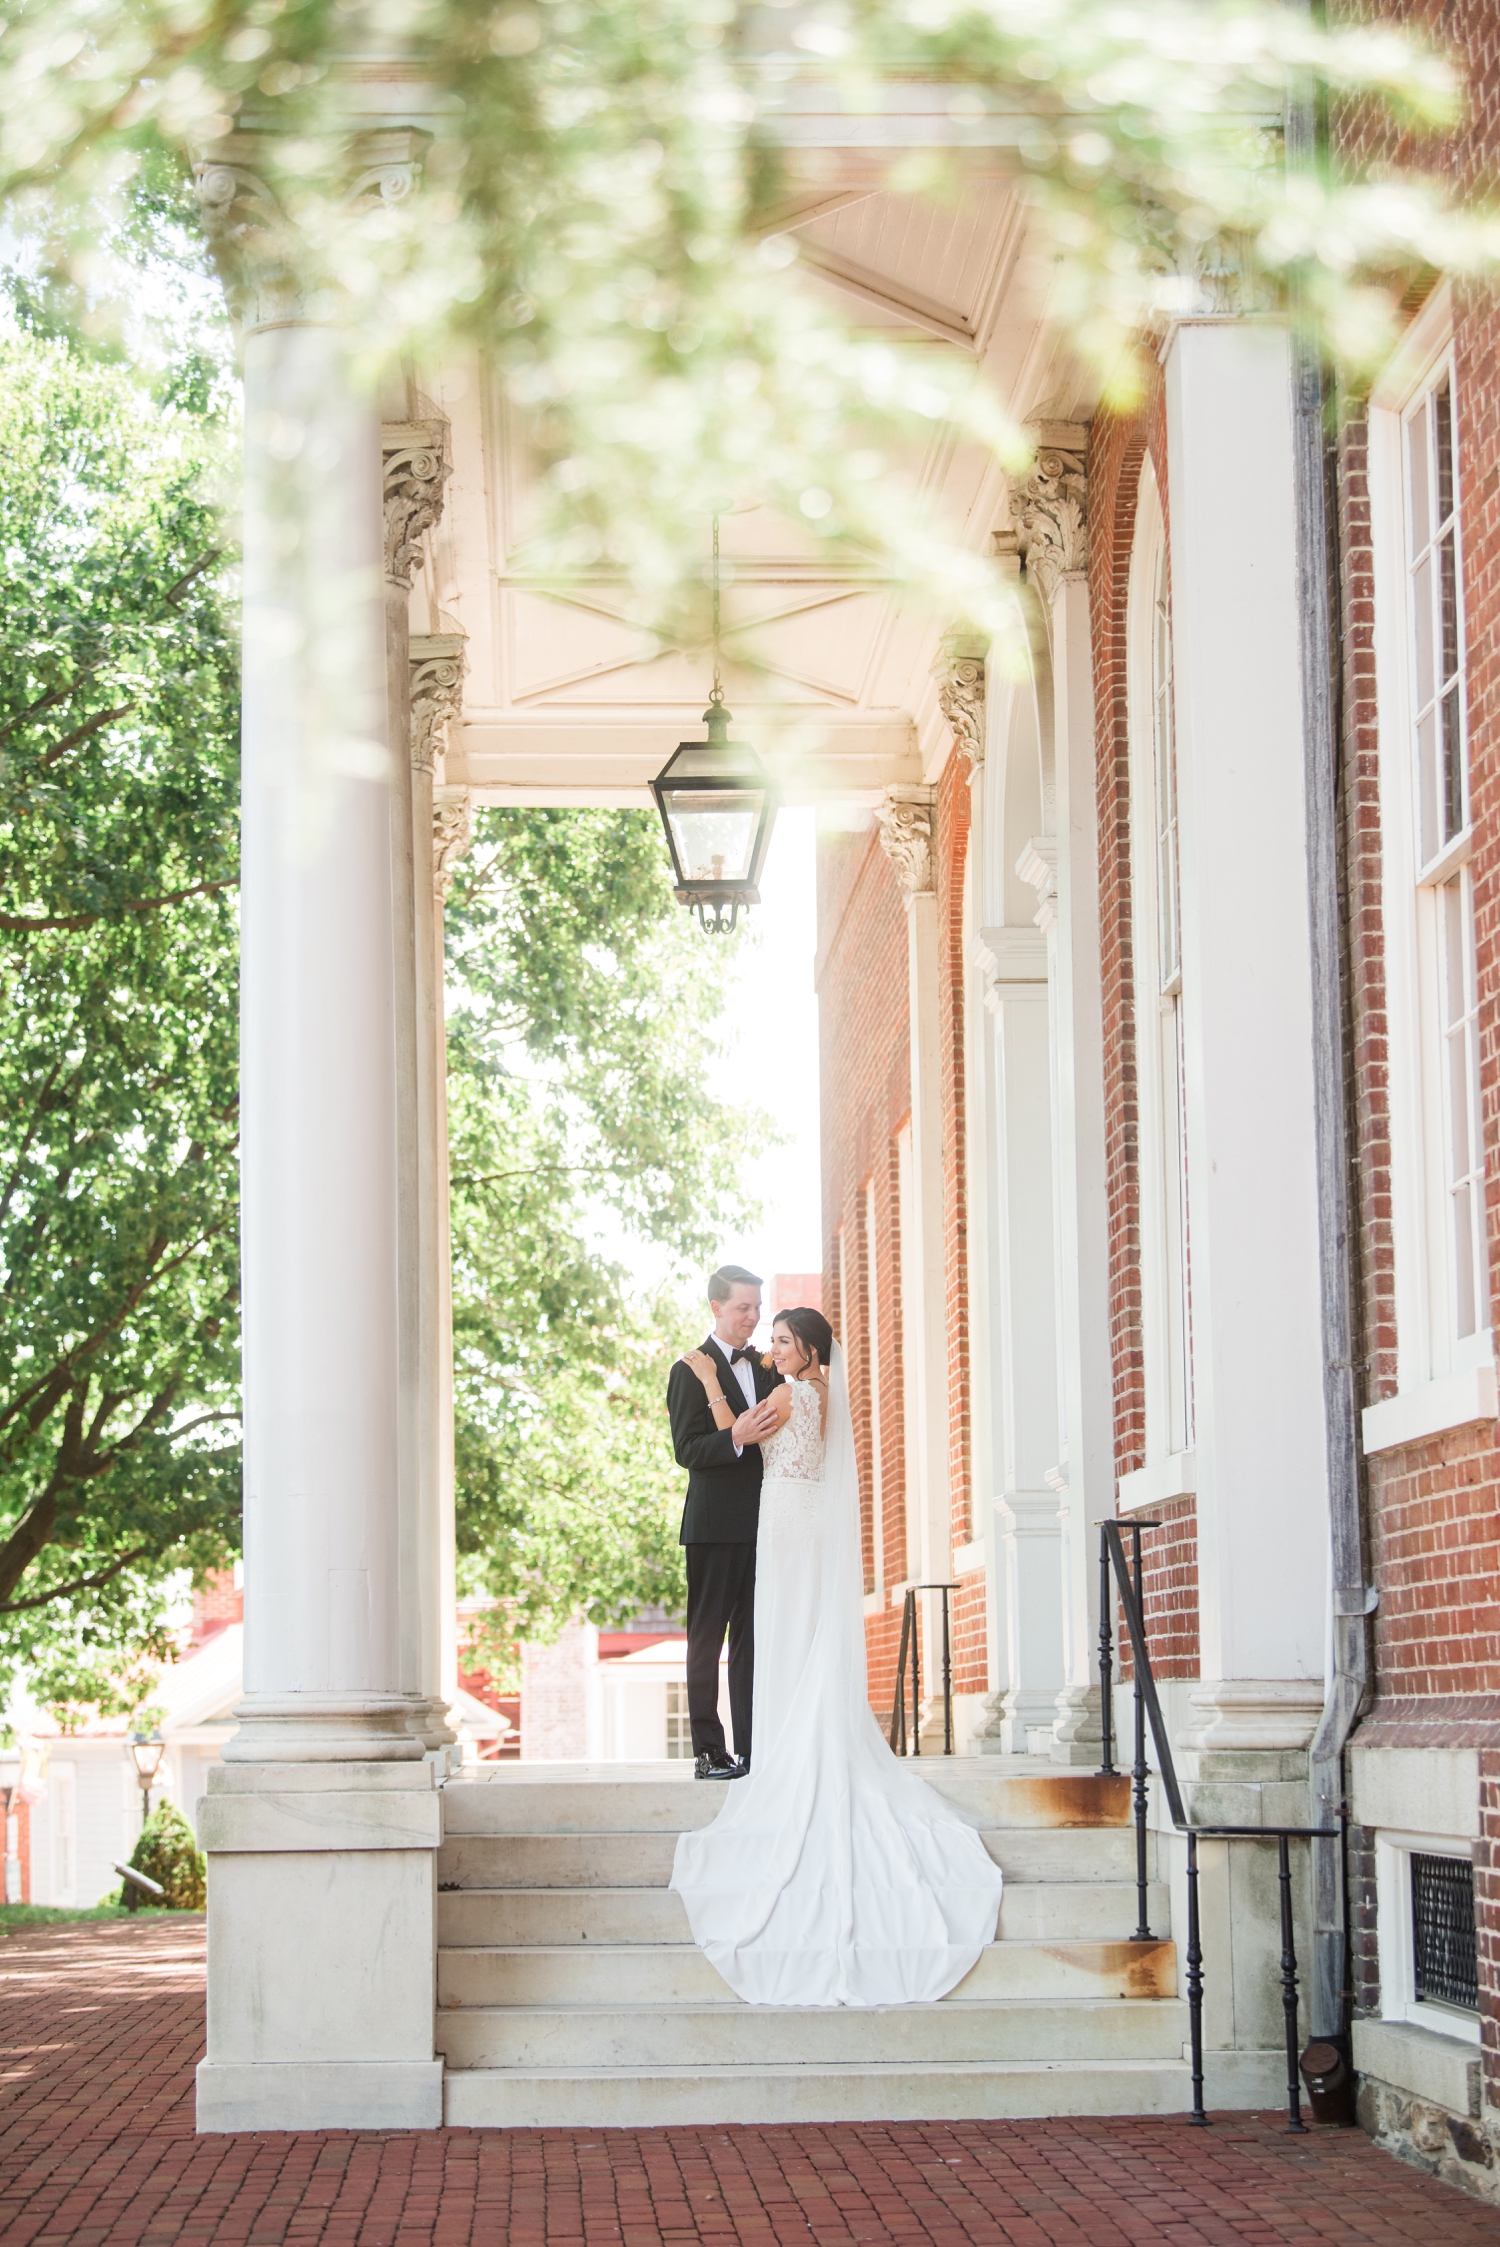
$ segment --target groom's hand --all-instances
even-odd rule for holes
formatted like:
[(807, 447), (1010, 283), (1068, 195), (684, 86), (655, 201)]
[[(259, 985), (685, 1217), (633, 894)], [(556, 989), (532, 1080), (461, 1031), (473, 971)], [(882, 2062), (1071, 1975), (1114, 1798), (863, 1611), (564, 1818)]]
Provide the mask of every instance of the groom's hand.
[(740, 1448), (748, 1444), (758, 1444), (774, 1431), (777, 1424), (777, 1416), (774, 1406), (769, 1399), (762, 1399), (739, 1416), (734, 1422), (730, 1431), (734, 1443)]

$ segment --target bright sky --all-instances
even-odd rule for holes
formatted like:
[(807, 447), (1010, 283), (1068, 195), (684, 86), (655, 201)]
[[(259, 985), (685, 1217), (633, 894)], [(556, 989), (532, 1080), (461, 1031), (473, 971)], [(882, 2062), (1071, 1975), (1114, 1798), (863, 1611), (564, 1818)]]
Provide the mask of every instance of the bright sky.
[(732, 1037), (717, 1083), (721, 1097), (742, 1101), (766, 1111), (785, 1145), (767, 1145), (746, 1174), (746, 1198), (763, 1204), (760, 1222), (723, 1237), (721, 1260), (743, 1264), (770, 1282), (776, 1273), (822, 1269), (819, 1137), (817, 1003), (813, 988), (816, 925), (815, 810), (799, 807), (779, 812), (761, 884), (762, 906), (750, 910), (755, 939), (742, 950), (731, 995)]

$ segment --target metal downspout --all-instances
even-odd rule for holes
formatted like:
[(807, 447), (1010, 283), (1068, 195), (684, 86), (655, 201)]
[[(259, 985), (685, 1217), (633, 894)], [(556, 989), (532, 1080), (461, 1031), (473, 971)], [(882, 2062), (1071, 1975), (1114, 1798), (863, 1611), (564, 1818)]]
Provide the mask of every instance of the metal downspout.
[[(1338, 729), (1323, 372), (1320, 353), (1293, 305), (1292, 382), (1297, 580), (1304, 743), (1321, 1313), (1329, 1509), (1332, 1672), (1311, 1755), (1312, 1823), (1339, 1825), (1344, 1804), (1343, 1755), (1368, 1682), (1367, 1609), (1362, 1540), (1354, 1276), (1342, 981), (1338, 827)], [(1311, 2034), (1343, 2041), (1347, 2035), (1348, 1935), (1344, 1845), (1342, 1839), (1313, 1841), (1314, 1947), (1311, 1998)], [(1287, 170), (1316, 168), (1319, 158), (1317, 109), (1312, 97), (1293, 96), (1286, 109)]]

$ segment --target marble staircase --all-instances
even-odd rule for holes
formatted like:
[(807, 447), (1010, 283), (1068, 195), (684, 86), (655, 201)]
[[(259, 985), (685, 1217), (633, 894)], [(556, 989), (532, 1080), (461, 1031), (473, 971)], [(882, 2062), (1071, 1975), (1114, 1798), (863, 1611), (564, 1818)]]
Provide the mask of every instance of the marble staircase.
[[(1126, 1783), (1013, 1759), (933, 1760), (922, 1769), (977, 1827), (1007, 1876), (998, 1937), (958, 1989), (938, 2004), (883, 2009), (770, 2008), (745, 2006), (692, 1944), (680, 1900), (667, 1889), (677, 1834), (714, 1817), (722, 1797), (671, 1765), (518, 1765), (443, 1788), (444, 1840), (440, 1851), (437, 2049), (446, 2062), (445, 2118), (451, 2125), (576, 2126), (1028, 2116), (1184, 2111), (1190, 2102), (1174, 1944), (1135, 1944), (1134, 1842)], [(1152, 1887), (1152, 1928), (1168, 1926), (1167, 1890)]]

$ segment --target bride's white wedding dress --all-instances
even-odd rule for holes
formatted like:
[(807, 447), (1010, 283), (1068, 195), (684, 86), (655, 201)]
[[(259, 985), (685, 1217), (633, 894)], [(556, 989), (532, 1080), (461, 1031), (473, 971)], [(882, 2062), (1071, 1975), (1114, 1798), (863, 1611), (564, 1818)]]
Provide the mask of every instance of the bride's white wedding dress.
[(820, 1433), (819, 1391), (810, 1383), (792, 1384), (790, 1419), (765, 1445), (756, 1565), (754, 1739), (751, 1774), (726, 1786), (724, 1808), (710, 1826), (679, 1837), (671, 1886), (683, 1897), (694, 1939), (734, 1990), (749, 2003), (866, 2006), (936, 2000), (960, 1982), (995, 1933), (1002, 1873), (958, 1811), (887, 1747), (867, 1702), (857, 1480), (843, 1354), (836, 1347), (830, 1377), (826, 1444)]

